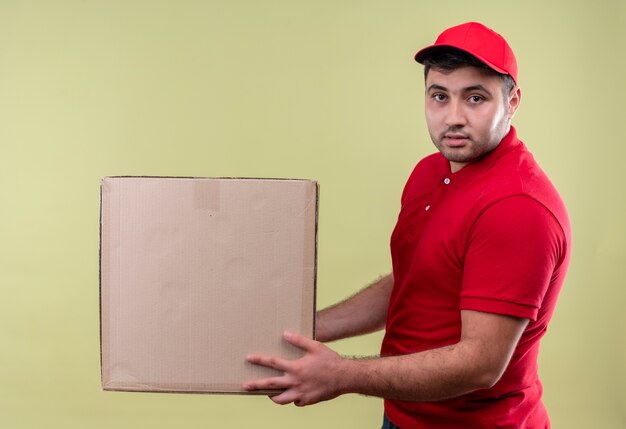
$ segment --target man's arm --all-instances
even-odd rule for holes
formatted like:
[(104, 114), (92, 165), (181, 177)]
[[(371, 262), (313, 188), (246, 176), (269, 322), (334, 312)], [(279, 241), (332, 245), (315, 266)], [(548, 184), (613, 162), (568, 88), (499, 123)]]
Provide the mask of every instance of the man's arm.
[(393, 285), (393, 276), (390, 274), (381, 278), (348, 299), (318, 312), (316, 320), (316, 340), (323, 342), (332, 341), (376, 331), (384, 328), (385, 324), (389, 299)]
[(282, 371), (284, 375), (245, 383), (244, 388), (249, 391), (261, 389), (285, 389), (282, 393), (272, 397), (273, 401), (279, 404), (295, 403), (298, 407), (332, 399), (344, 393), (357, 393), (407, 401), (434, 401), (459, 396), (475, 390), (492, 387), (502, 375), (529, 320), (494, 314), (462, 310), (462, 333), (460, 341), (456, 344), (440, 348), (402, 356), (362, 359), (343, 358), (321, 343), (293, 333), (285, 333), (285, 340), (307, 352), (301, 359), (290, 361), (278, 357), (254, 355), (248, 357), (249, 362)]

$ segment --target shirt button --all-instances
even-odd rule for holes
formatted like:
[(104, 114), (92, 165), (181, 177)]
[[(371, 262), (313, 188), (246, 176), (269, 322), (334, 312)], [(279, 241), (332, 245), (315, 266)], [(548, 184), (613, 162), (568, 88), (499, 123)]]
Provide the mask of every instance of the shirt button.
[(424, 209), (426, 211), (427, 211), (432, 207), (430, 205), (426, 205)]
[(443, 182), (447, 185), (450, 184), (451, 181), (450, 178), (446, 178), (448, 177), (444, 178)]

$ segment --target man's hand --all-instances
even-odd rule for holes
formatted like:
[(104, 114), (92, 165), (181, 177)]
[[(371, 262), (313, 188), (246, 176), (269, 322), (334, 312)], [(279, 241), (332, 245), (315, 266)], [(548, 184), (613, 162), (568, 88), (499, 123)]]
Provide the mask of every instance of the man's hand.
[(285, 333), (284, 338), (291, 344), (305, 351), (303, 358), (292, 361), (276, 357), (253, 355), (247, 358), (248, 362), (282, 371), (284, 375), (249, 382), (243, 385), (245, 390), (285, 389), (273, 398), (277, 404), (293, 403), (298, 406), (310, 405), (322, 401), (329, 400), (346, 393), (356, 393), (404, 401), (437, 401), (460, 396), (479, 389), (490, 389), (503, 375), (529, 320), (496, 314), (467, 310), (461, 310), (462, 328), (460, 341), (455, 344), (405, 355), (366, 359), (351, 359), (343, 358), (321, 343), (293, 333)]
[(321, 343), (293, 332), (284, 332), (284, 339), (291, 344), (305, 351), (305, 355), (301, 358), (293, 361), (273, 356), (251, 355), (246, 358), (248, 362), (282, 371), (284, 375), (252, 381), (245, 383), (243, 387), (248, 391), (271, 389), (286, 389), (281, 393), (271, 397), (272, 401), (281, 405), (293, 403), (297, 406), (305, 406), (332, 399), (343, 393), (341, 380), (342, 370), (345, 360), (336, 353)]

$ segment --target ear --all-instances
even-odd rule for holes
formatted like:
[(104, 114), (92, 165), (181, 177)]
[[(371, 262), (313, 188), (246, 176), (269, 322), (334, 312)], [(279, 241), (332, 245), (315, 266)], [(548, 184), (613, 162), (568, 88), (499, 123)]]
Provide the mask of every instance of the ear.
[(512, 120), (521, 102), (521, 89), (519, 86), (515, 86), (511, 91), (508, 97), (508, 117), (509, 121)]

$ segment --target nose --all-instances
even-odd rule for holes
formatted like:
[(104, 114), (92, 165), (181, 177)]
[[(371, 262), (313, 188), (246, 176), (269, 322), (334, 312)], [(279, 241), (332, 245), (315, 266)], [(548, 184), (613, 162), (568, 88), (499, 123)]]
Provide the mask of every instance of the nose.
[(445, 120), (446, 126), (451, 127), (449, 128), (460, 127), (466, 125), (466, 118), (462, 101), (453, 99), (452, 98), (447, 105)]

